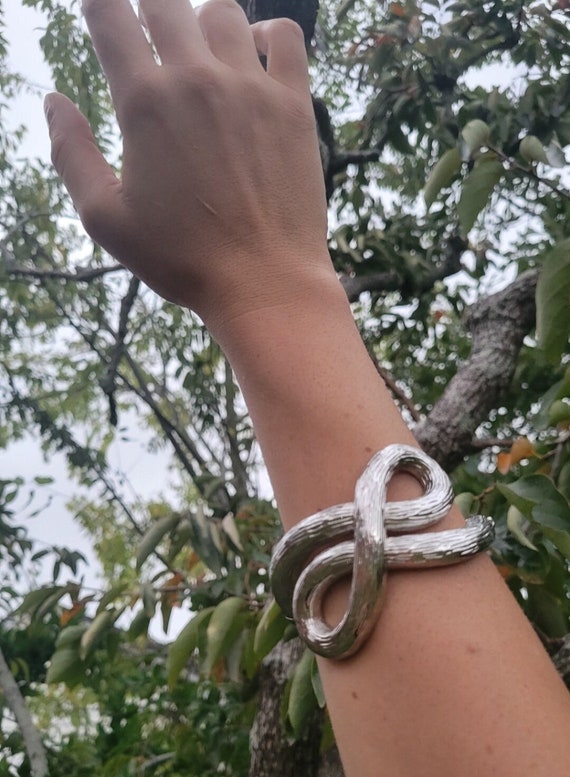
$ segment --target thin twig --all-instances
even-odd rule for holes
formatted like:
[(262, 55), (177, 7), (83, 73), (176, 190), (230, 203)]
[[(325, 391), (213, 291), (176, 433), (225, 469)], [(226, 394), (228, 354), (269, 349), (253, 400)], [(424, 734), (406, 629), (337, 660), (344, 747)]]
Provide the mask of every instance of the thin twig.
[(478, 450), (484, 450), (491, 447), (497, 447), (508, 448), (512, 446), (514, 439), (512, 438), (474, 438), (471, 442), (471, 448)]
[(532, 167), (525, 167), (496, 147), (491, 146), (487, 146), (489, 150), (496, 154), (501, 160), (509, 165), (510, 169), (518, 171), (523, 173), (539, 183), (544, 184), (561, 197), (570, 200), (570, 193), (560, 188), (551, 181), (538, 175)]
[(79, 268), (74, 272), (70, 272), (58, 270), (48, 270), (24, 267), (7, 264), (6, 269), (9, 275), (24, 278), (46, 280), (65, 280), (73, 282), (89, 282), (108, 274), (126, 269), (122, 265), (118, 264), (104, 267), (94, 268)]
[(371, 353), (370, 355), (372, 360), (378, 373), (381, 377), (397, 401), (399, 401), (409, 412), (414, 422), (419, 422), (422, 418), (421, 414), (417, 409), (412, 400), (404, 393), (395, 380), (378, 362), (376, 358)]
[(103, 391), (108, 396), (110, 411), (110, 422), (112, 426), (116, 427), (118, 422), (117, 415), (116, 404), (114, 396), (116, 388), (116, 375), (118, 367), (125, 350), (125, 342), (128, 332), (128, 320), (130, 312), (136, 300), (140, 284), (139, 279), (132, 275), (127, 292), (121, 302), (118, 327), (115, 336), (115, 343), (109, 359), (107, 369), (105, 375), (100, 379), (99, 383)]

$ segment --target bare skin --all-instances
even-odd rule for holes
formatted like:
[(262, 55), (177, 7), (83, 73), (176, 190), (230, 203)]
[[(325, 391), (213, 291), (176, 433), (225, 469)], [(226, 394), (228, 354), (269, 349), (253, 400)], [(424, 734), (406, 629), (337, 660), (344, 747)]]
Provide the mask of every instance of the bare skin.
[[(124, 143), (123, 178), (119, 180), (98, 151), (87, 122), (64, 96), (52, 94), (47, 105), (54, 160), (88, 232), (109, 252), (164, 297), (196, 310), (222, 345), (239, 378), (262, 448), (286, 527), (320, 508), (352, 498), (355, 481), (373, 452), (393, 442), (414, 443), (359, 339), (327, 253), (325, 198), (309, 90), (303, 35), (293, 23), (281, 20), (250, 26), (234, 0), (212, 0), (194, 13), (187, 0), (140, 0), (145, 21), (162, 64), (158, 66), (128, 0), (84, 0), (85, 17), (111, 88)], [(320, 661), (326, 696), (347, 777), (474, 777), (493, 773), (506, 777), (566, 777), (570, 772), (570, 703), (565, 689), (534, 634), (488, 559), (484, 556), (452, 569), (391, 573), (383, 615), (371, 639), (357, 655), (345, 662)], [(416, 482), (401, 478), (393, 484), (391, 498), (414, 497)], [(345, 593), (341, 589), (329, 602), (330, 618), (338, 617)], [(267, 73), (259, 65), (258, 52), (268, 55)], [(453, 512), (444, 522), (454, 526), (462, 520)]]

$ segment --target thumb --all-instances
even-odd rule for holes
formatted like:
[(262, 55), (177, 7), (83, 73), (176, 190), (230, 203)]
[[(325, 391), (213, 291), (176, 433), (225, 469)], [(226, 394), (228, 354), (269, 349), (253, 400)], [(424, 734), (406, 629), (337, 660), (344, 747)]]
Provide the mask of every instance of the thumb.
[(124, 209), (122, 199), (122, 184), (99, 150), (88, 122), (72, 102), (62, 94), (52, 93), (45, 98), (44, 107), (48, 124), (52, 149), (52, 161), (72, 199), (86, 230), (91, 237), (106, 248), (114, 244), (122, 221), (121, 215)]

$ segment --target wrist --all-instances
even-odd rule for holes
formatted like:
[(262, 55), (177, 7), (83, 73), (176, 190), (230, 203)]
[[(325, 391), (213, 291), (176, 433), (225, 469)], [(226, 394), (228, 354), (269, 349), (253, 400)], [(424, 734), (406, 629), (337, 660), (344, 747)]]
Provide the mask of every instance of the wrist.
[(312, 260), (295, 271), (290, 268), (299, 262), (298, 258), (284, 257), (280, 265), (284, 272), (274, 270), (265, 282), (252, 283), (250, 276), (243, 279), (243, 288), (232, 286), (216, 294), (216, 301), (202, 315), (205, 325), (237, 369), (242, 358), (254, 351), (278, 347), (285, 341), (295, 337), (295, 330), (301, 331), (310, 322), (323, 327), (328, 317), (336, 317), (341, 310), (351, 318), (348, 300), (337, 278), (326, 250), (321, 260)]

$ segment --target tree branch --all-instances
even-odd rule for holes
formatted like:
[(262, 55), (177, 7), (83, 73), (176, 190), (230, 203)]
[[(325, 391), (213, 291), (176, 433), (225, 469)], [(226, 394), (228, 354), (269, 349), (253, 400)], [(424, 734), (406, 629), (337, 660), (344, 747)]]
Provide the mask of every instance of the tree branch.
[(408, 411), (413, 421), (417, 423), (421, 420), (421, 416), (413, 402), (402, 390), (398, 385), (396, 381), (385, 369), (381, 367), (374, 355), (369, 353), (371, 358), (377, 371), (395, 399), (401, 403)]
[(535, 325), (535, 304), (534, 297), (538, 274), (535, 269), (522, 274), (504, 290), (481, 300), (470, 309), (467, 320), (473, 343), (470, 355), (452, 379), (427, 418), (415, 427), (414, 432), (421, 446), (448, 471), (454, 468), (473, 448), (472, 442), (476, 429), (488, 416), (489, 411), (496, 406), (502, 394), (510, 385), (524, 338)]
[(170, 752), (166, 753), (160, 754), (150, 758), (141, 764), (140, 769), (141, 774), (153, 769), (157, 766), (168, 761), (173, 760), (176, 756), (176, 752)]
[(240, 499), (244, 499), (248, 497), (248, 480), (246, 467), (241, 458), (237, 430), (238, 420), (235, 408), (236, 389), (234, 381), (233, 372), (228, 360), (224, 358), (225, 374), (225, 394), (226, 416), (222, 421), (228, 442), (230, 460), (232, 468), (233, 480), (236, 491)]
[(529, 177), (539, 184), (544, 184), (560, 197), (570, 201), (570, 192), (558, 186), (552, 181), (537, 174), (536, 170), (531, 166), (524, 166), (498, 148), (492, 146), (488, 146), (489, 150), (494, 152), (502, 161), (509, 165), (510, 169), (515, 170)]
[(101, 388), (108, 398), (109, 404), (110, 422), (112, 426), (116, 427), (118, 422), (116, 404), (114, 396), (116, 388), (116, 373), (122, 357), (125, 351), (125, 341), (128, 331), (128, 320), (130, 312), (136, 300), (140, 284), (139, 279), (132, 275), (129, 285), (128, 290), (121, 302), (118, 327), (115, 336), (115, 342), (108, 363), (107, 369), (104, 376), (100, 379), (99, 383)]
[(21, 732), (29, 759), (32, 777), (48, 777), (48, 767), (47, 756), (39, 732), (35, 726), (20, 690), (10, 670), (3, 653), (0, 648), (0, 687), (7, 702), (14, 714)]
[(90, 282), (105, 275), (126, 269), (119, 264), (103, 267), (91, 268), (87, 267), (83, 268), (79, 268), (74, 272), (70, 272), (59, 270), (54, 270), (29, 268), (13, 265), (7, 262), (6, 265), (6, 271), (11, 276), (33, 279), (65, 280), (73, 282)]
[(332, 158), (330, 166), (330, 171), (333, 175), (345, 170), (348, 165), (353, 164), (360, 165), (380, 160), (381, 152), (377, 147), (372, 149), (359, 149), (342, 151), (338, 151)]
[(382, 292), (395, 291), (401, 288), (402, 284), (402, 279), (400, 275), (394, 272), (381, 272), (365, 275), (341, 275), (340, 280), (350, 303), (356, 302), (362, 293), (367, 292)]
[(462, 236), (452, 235), (445, 244), (441, 261), (435, 263), (431, 269), (422, 276), (410, 280), (405, 278), (399, 272), (383, 272), (352, 276), (348, 275), (341, 276), (340, 281), (350, 302), (356, 302), (363, 292), (382, 292), (395, 291), (408, 289), (409, 294), (417, 296), (429, 291), (435, 283), (459, 272), (461, 268), (461, 258), (470, 245)]
[(472, 450), (484, 450), (491, 447), (511, 448), (515, 438), (473, 438), (470, 446)]

